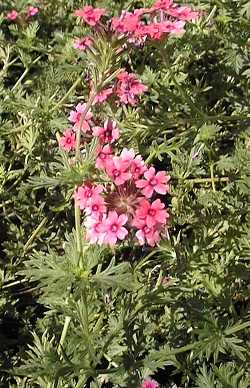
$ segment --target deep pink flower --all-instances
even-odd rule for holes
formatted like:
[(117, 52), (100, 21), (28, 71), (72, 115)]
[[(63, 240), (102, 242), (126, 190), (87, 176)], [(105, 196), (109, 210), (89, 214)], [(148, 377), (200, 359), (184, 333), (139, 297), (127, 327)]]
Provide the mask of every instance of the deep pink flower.
[(107, 88), (109, 89), (105, 89), (98, 93), (95, 98), (93, 104), (100, 104), (107, 100), (107, 99), (113, 92), (113, 88)]
[(143, 189), (142, 192), (147, 198), (149, 198), (154, 194), (152, 193), (156, 192), (160, 194), (166, 194), (169, 190), (169, 185), (168, 183), (170, 179), (170, 177), (166, 175), (165, 171), (161, 171), (157, 173), (155, 173), (155, 168), (151, 167), (144, 174), (145, 179), (141, 179), (137, 181), (136, 182), (136, 187)]
[(104, 9), (98, 8), (94, 8), (88, 4), (81, 9), (76, 10), (75, 12), (75, 16), (78, 16), (88, 24), (91, 26), (95, 26), (99, 21), (101, 17), (105, 14), (106, 10)]
[(104, 218), (100, 219), (89, 217), (88, 216), (85, 222), (86, 230), (86, 239), (92, 244), (96, 244), (97, 242), (100, 246), (101, 245), (103, 244), (105, 235), (105, 231)]
[(8, 13), (6, 17), (7, 17), (7, 19), (11, 21), (15, 21), (16, 20), (18, 16), (18, 12), (16, 10), (12, 10), (12, 11)]
[(136, 77), (134, 74), (130, 73), (130, 74), (124, 71), (122, 71), (117, 77), (118, 80), (117, 87), (116, 91), (119, 98), (122, 103), (127, 104), (135, 105), (137, 102), (137, 96), (147, 91), (147, 87), (140, 82)]
[(61, 148), (68, 152), (73, 150), (75, 149), (76, 141), (75, 133), (69, 128), (70, 129), (66, 129), (63, 134), (60, 138), (59, 140), (59, 144), (60, 148)]
[(143, 174), (147, 169), (141, 156), (139, 155), (137, 155), (131, 163), (130, 166), (130, 171), (134, 180), (138, 180)]
[(98, 194), (94, 194), (96, 195), (92, 195), (86, 207), (86, 214), (99, 219), (99, 216), (106, 212), (106, 208), (104, 198)]
[(112, 150), (110, 146), (111, 145), (106, 145), (103, 147), (98, 147), (97, 151), (96, 168), (99, 169), (105, 170), (107, 162), (112, 159)]
[(128, 33), (132, 33), (138, 28), (140, 19), (140, 15), (137, 13), (133, 13), (125, 11), (124, 10), (119, 18), (115, 17), (112, 18), (112, 28), (119, 33), (125, 34)]
[(73, 43), (73, 47), (76, 49), (84, 51), (85, 50), (91, 46), (92, 44), (92, 39), (89, 37), (85, 37), (83, 38), (76, 38)]
[(107, 119), (105, 122), (103, 127), (94, 127), (93, 130), (93, 134), (99, 138), (101, 143), (112, 143), (119, 138), (119, 131), (117, 127), (116, 122), (112, 121), (111, 119)]
[(115, 156), (110, 160), (107, 161), (106, 166), (106, 171), (109, 176), (112, 180), (117, 186), (124, 184), (125, 182), (131, 178), (131, 174), (128, 170), (128, 163), (120, 158)]
[(110, 211), (107, 218), (105, 221), (105, 233), (104, 242), (109, 245), (111, 246), (115, 245), (118, 239), (122, 240), (127, 236), (128, 232), (126, 228), (124, 226), (127, 222), (128, 221), (128, 217), (124, 214), (119, 215), (114, 211)]
[(136, 236), (138, 240), (140, 245), (144, 245), (146, 242), (152, 247), (156, 245), (156, 243), (160, 241), (160, 235), (158, 230), (153, 227), (148, 227), (145, 221), (141, 221), (139, 229), (136, 233)]
[(157, 224), (165, 225), (166, 224), (166, 220), (169, 216), (165, 208), (165, 205), (159, 199), (155, 200), (152, 204), (146, 200), (144, 199), (139, 202), (139, 207), (136, 211), (135, 217), (134, 220), (133, 225), (137, 227), (138, 227), (139, 224), (139, 228), (142, 220), (144, 220), (145, 221), (147, 226), (151, 228), (152, 227), (153, 227)]
[(155, 388), (159, 387), (158, 381), (157, 383), (155, 380), (147, 379), (146, 381), (145, 379), (141, 385), (141, 388)]
[(35, 16), (39, 11), (39, 9), (37, 7), (29, 6), (26, 13), (27, 13), (27, 16), (30, 17)]
[(100, 195), (99, 194), (103, 191), (103, 186), (101, 185), (93, 186), (92, 184), (86, 183), (81, 186), (77, 188), (75, 192), (74, 197), (80, 208), (82, 210), (89, 206), (93, 198)]
[[(81, 120), (82, 114), (85, 110), (86, 109), (86, 105), (85, 103), (83, 104), (78, 104), (75, 108), (75, 110), (72, 110), (68, 118), (70, 122), (74, 123), (74, 129), (78, 129), (81, 123)], [(90, 111), (88, 111), (88, 113), (86, 115), (84, 120), (83, 120), (81, 128), (82, 132), (85, 132), (90, 131), (90, 123), (93, 116), (92, 112)]]

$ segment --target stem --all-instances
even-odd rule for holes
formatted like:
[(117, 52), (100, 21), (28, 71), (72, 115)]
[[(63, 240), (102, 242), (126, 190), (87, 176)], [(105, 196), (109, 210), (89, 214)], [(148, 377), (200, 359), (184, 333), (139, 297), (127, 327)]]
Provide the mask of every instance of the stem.
[(11, 90), (13, 92), (22, 81), (28, 73), (30, 70), (32, 66), (33, 65), (35, 64), (41, 59), (42, 55), (41, 55), (35, 59), (26, 69), (21, 76), (17, 81)]
[(214, 192), (216, 192), (214, 173), (214, 167), (213, 162), (210, 166), (210, 170), (211, 178), (212, 188)]
[(229, 177), (222, 177), (214, 178), (213, 176), (213, 179), (211, 178), (200, 178), (188, 179), (186, 180), (194, 184), (213, 183), (212, 182), (212, 179), (215, 184), (215, 182), (229, 182)]
[(58, 347), (57, 352), (58, 350), (58, 354), (61, 354), (62, 352), (62, 347), (64, 343), (67, 333), (71, 319), (71, 317), (67, 316), (66, 315), (64, 325), (61, 336)]
[(48, 220), (46, 216), (40, 223), (37, 227), (33, 232), (32, 234), (26, 243), (24, 247), (23, 254), (24, 255), (26, 254), (31, 245), (35, 238), (36, 238), (43, 227), (47, 222)]
[(53, 112), (59, 108), (64, 102), (73, 91), (74, 91), (81, 80), (82, 78), (82, 76), (79, 76), (77, 79), (67, 92), (61, 100), (53, 107), (51, 111)]

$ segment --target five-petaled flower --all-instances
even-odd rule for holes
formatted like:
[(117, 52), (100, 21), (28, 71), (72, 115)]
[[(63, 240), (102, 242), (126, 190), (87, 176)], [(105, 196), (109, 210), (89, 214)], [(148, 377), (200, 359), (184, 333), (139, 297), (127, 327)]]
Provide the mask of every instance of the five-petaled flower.
[(111, 246), (115, 245), (118, 239), (120, 240), (124, 240), (128, 233), (127, 229), (123, 226), (128, 222), (128, 217), (124, 214), (118, 215), (116, 211), (112, 211), (110, 212), (109, 212), (107, 217), (104, 221), (105, 229), (104, 227), (105, 232), (104, 241), (107, 244)]
[(159, 194), (165, 195), (169, 190), (169, 185), (168, 183), (170, 179), (170, 177), (166, 175), (165, 171), (160, 171), (156, 173), (154, 167), (150, 167), (144, 174), (144, 179), (140, 179), (136, 181), (136, 187), (142, 189), (142, 193), (148, 198), (152, 197), (153, 193), (155, 192)]
[(90, 47), (92, 44), (92, 39), (89, 37), (85, 37), (83, 38), (75, 38), (75, 40), (73, 42), (73, 47), (76, 49), (83, 51)]
[(7, 16), (6, 16), (8, 20), (13, 21), (15, 21), (16, 20), (18, 16), (18, 12), (15, 10), (10, 11), (8, 14), (7, 12)]
[(141, 385), (141, 388), (155, 388), (159, 387), (158, 381), (157, 383), (155, 380), (147, 379), (146, 381), (145, 379)]
[(88, 4), (81, 9), (76, 10), (75, 12), (75, 16), (79, 17), (81, 19), (91, 26), (95, 26), (99, 21), (106, 11), (105, 9), (98, 8), (94, 8)]
[(75, 134), (72, 130), (71, 128), (67, 129), (66, 129), (63, 134), (60, 138), (59, 141), (59, 147), (68, 152), (74, 150), (75, 148), (76, 142), (76, 138)]
[(39, 11), (39, 9), (37, 7), (29, 6), (26, 12), (28, 17), (31, 17), (36, 15)]
[(90, 131), (90, 125), (93, 115), (91, 111), (87, 111), (87, 112), (83, 121), (82, 118), (82, 116), (84, 113), (86, 109), (86, 103), (82, 104), (79, 103), (75, 108), (75, 110), (72, 110), (68, 118), (70, 122), (74, 124), (74, 129), (79, 129), (81, 126), (81, 130), (82, 132), (86, 132)]
[(103, 127), (93, 127), (93, 134), (99, 138), (100, 142), (104, 144), (108, 143), (112, 143), (119, 138), (119, 130), (118, 130), (116, 122), (112, 121), (111, 119), (107, 119), (104, 124)]

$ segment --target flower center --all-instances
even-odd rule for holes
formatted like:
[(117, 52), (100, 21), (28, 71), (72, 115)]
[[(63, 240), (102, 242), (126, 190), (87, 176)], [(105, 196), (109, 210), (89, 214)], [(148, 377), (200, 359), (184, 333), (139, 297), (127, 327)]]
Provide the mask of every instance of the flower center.
[(113, 171), (113, 176), (116, 177), (120, 176), (120, 171), (116, 169), (114, 170)]
[(111, 231), (114, 233), (116, 233), (118, 229), (118, 228), (117, 224), (113, 224), (111, 227)]
[(99, 208), (100, 207), (96, 204), (92, 206), (92, 210), (95, 211), (97, 211)]
[(157, 183), (157, 179), (153, 178), (151, 179), (150, 179), (149, 183), (151, 186), (155, 186)]
[(102, 152), (99, 154), (100, 159), (105, 160), (106, 158), (106, 154)]
[(71, 138), (69, 136), (66, 140), (67, 145), (68, 144), (71, 144)]
[(150, 233), (151, 231), (151, 230), (148, 226), (144, 226), (143, 230), (145, 234), (146, 235)]
[(134, 171), (136, 172), (134, 173), (140, 173), (140, 171), (141, 171), (139, 167), (136, 167)]
[(149, 215), (153, 217), (156, 215), (156, 211), (154, 209), (150, 209), (148, 212)]
[(92, 196), (92, 190), (91, 189), (87, 189), (85, 193), (85, 195), (88, 199), (89, 198)]

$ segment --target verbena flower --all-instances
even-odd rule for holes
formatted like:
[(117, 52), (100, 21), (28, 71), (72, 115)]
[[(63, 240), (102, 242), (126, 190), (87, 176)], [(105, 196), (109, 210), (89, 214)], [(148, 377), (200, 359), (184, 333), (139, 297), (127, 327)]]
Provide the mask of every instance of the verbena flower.
[(79, 103), (75, 108), (75, 110), (72, 110), (68, 118), (70, 122), (74, 124), (74, 128), (77, 129), (81, 126), (79, 125), (82, 124), (81, 127), (82, 132), (86, 132), (90, 131), (90, 125), (93, 115), (91, 111), (88, 111), (84, 119), (81, 124), (81, 119), (82, 115), (86, 108), (86, 104), (81, 104)]
[(107, 163), (112, 157), (112, 148), (108, 145), (103, 146), (105, 147), (98, 147), (97, 150), (97, 156), (95, 165), (97, 169), (104, 170), (105, 170)]
[(99, 138), (101, 144), (102, 143), (104, 144), (108, 143), (112, 143), (116, 141), (119, 137), (119, 131), (115, 122), (110, 119), (107, 119), (104, 124), (103, 127), (93, 127), (93, 134)]
[(157, 383), (155, 380), (146, 379), (148, 380), (144, 380), (142, 384), (141, 383), (141, 388), (155, 388), (159, 387), (158, 381)]
[(167, 174), (163, 171), (161, 171), (156, 173), (154, 167), (150, 167), (144, 174), (144, 179), (137, 180), (136, 183), (136, 187), (140, 188), (142, 189), (142, 193), (148, 198), (152, 197), (153, 193), (155, 192), (159, 194), (165, 195), (169, 190), (169, 186), (168, 183), (170, 179), (170, 177), (165, 175)]
[(66, 129), (63, 134), (60, 138), (59, 140), (59, 144), (60, 148), (64, 149), (65, 151), (69, 152), (75, 149), (76, 142), (76, 138), (75, 134), (72, 130), (71, 128), (67, 129)]
[(121, 103), (135, 105), (138, 103), (137, 96), (145, 92), (148, 88), (144, 85), (136, 78), (135, 74), (129, 73), (125, 71), (123, 71), (119, 73), (117, 77), (118, 81), (116, 89), (116, 92), (118, 96)]
[(164, 225), (166, 222), (167, 217), (169, 217), (169, 216), (165, 208), (165, 205), (158, 199), (151, 203), (147, 200), (146, 199), (142, 199), (139, 204), (139, 206), (137, 210), (135, 215), (134, 224), (138, 223), (140, 223), (143, 219), (148, 227), (153, 227), (158, 224), (160, 224)]
[(93, 103), (94, 105), (97, 104), (101, 104), (105, 101), (106, 101), (109, 96), (113, 93), (113, 88), (111, 87), (112, 88), (105, 89), (101, 91), (96, 95)]
[(7, 16), (6, 16), (8, 20), (13, 21), (15, 21), (16, 20), (18, 16), (18, 12), (15, 10), (10, 11), (8, 14), (7, 12)]
[(27, 16), (30, 17), (35, 16), (39, 11), (39, 9), (37, 7), (29, 6), (26, 12)]
[(92, 44), (92, 39), (89, 37), (86, 37), (82, 38), (75, 38), (73, 42), (73, 47), (76, 49), (83, 51), (90, 47)]
[(106, 11), (105, 9), (98, 8), (94, 8), (88, 4), (81, 9), (79, 9), (75, 11), (75, 15), (91, 26), (95, 26), (99, 21)]
[(116, 211), (112, 211), (110, 212), (109, 212), (107, 217), (104, 221), (104, 228), (105, 232), (104, 241), (107, 244), (111, 246), (115, 245), (118, 239), (120, 240), (124, 240), (128, 233), (127, 229), (123, 226), (128, 222), (128, 217), (124, 214), (118, 215)]

